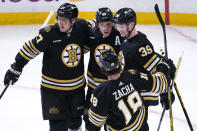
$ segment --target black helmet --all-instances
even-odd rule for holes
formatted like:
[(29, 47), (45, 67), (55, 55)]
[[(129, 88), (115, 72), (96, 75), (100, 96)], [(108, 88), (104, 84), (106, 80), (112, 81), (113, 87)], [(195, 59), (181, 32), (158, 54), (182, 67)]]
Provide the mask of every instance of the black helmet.
[(104, 8), (99, 8), (97, 12), (96, 13), (96, 21), (98, 22), (113, 21), (113, 15), (112, 11), (108, 8), (106, 7), (102, 7)]
[(78, 14), (78, 7), (77, 9), (76, 5), (68, 3), (65, 3), (61, 5), (57, 11), (57, 16), (69, 18), (77, 18)]
[(121, 9), (117, 11), (113, 19), (113, 22), (116, 24), (124, 24), (124, 23), (128, 24), (130, 22), (134, 21), (136, 25), (136, 14), (134, 10), (130, 8), (121, 8)]
[(118, 73), (120, 72), (121, 68), (118, 56), (115, 54), (116, 53), (110, 50), (103, 52), (100, 57), (99, 60), (99, 65), (103, 73), (104, 73), (108, 75)]

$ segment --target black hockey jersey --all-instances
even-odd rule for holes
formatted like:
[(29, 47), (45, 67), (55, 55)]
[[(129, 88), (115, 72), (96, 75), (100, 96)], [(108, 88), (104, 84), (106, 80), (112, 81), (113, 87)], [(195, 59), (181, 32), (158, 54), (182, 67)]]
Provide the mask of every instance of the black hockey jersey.
[(107, 50), (111, 50), (117, 53), (117, 55), (120, 50), (120, 46), (122, 38), (120, 36), (119, 32), (112, 28), (112, 31), (109, 37), (103, 38), (103, 36), (100, 31), (98, 27), (96, 25), (93, 29), (92, 27), (93, 36), (89, 39), (91, 39), (90, 42), (91, 40), (89, 47), (88, 47), (90, 51), (90, 57), (89, 61), (87, 74), (88, 78), (88, 86), (94, 89), (97, 86), (104, 81), (108, 80), (107, 79), (106, 75), (105, 75), (102, 73), (101, 73), (99, 65), (99, 58), (101, 54), (102, 53)]
[(97, 87), (94, 91), (91, 97), (91, 106), (88, 112), (88, 119), (86, 119), (86, 127), (88, 131), (95, 131), (100, 130), (101, 126), (105, 124), (110, 131), (137, 131), (142, 130), (144, 131), (148, 129), (143, 127), (146, 122), (147, 118), (146, 109), (144, 106), (144, 102), (140, 94), (141, 91), (148, 93), (161, 93), (166, 91), (170, 81), (170, 77), (161, 72), (157, 72), (155, 75), (140, 73), (135, 70), (129, 70), (123, 72), (120, 77), (116, 80), (112, 80), (104, 82)]
[(34, 58), (42, 52), (43, 52), (42, 78), (41, 85), (44, 87), (57, 90), (71, 91), (85, 86), (84, 67), (84, 56), (82, 51), (85, 44), (87, 44), (89, 37), (89, 28), (86, 21), (82, 19), (77, 19), (74, 25), (71, 33), (66, 33), (60, 32), (58, 24), (52, 25), (39, 30), (39, 35), (33, 39), (26, 42), (19, 52), (16, 57), (16, 65), (19, 67), (24, 67), (27, 62)]
[[(147, 38), (146, 35), (140, 32), (137, 32), (139, 33), (135, 36), (133, 38), (124, 40), (121, 45), (121, 50), (119, 53), (122, 59), (121, 66), (122, 66), (122, 70), (126, 70), (135, 68), (141, 72), (146, 73), (151, 73), (155, 70), (156, 66), (161, 60), (161, 56), (156, 53), (151, 43)], [(153, 105), (158, 104), (158, 95), (160, 94), (151, 94), (151, 95), (142, 92), (141, 94), (144, 98), (145, 101), (146, 99), (148, 103), (153, 104)]]

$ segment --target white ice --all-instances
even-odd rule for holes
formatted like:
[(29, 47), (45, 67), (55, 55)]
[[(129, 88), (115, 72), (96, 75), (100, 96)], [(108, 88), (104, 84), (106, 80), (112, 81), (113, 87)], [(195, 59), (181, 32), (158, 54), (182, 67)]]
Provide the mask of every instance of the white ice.
[[(30, 61), (24, 69), (22, 74), (18, 82), (13, 86), (9, 87), (0, 101), (0, 131), (49, 131), (48, 121), (42, 121), (42, 115), (40, 97), (40, 90), (39, 90), (41, 78), (42, 55), (38, 55), (34, 60)], [(194, 130), (197, 130), (197, 116), (196, 95), (197, 89), (196, 85), (197, 63), (197, 27), (168, 26), (166, 28), (167, 35), (168, 55), (177, 64), (178, 59), (184, 50), (184, 54), (180, 69), (177, 75), (176, 82), (184, 104), (187, 112), (192, 123)], [(14, 63), (14, 58), (17, 53), (24, 43), (26, 41), (36, 36), (41, 25), (22, 25), (20, 26), (0, 26), (0, 91), (2, 91), (4, 87), (3, 82), (4, 76), (11, 63)], [(138, 25), (137, 29), (145, 33), (149, 39), (153, 44), (156, 51), (159, 52), (160, 47), (163, 47), (163, 34), (162, 29), (160, 25)], [(178, 98), (174, 89), (176, 99), (173, 105), (173, 122), (175, 131), (189, 131), (190, 129), (187, 122)], [(149, 108), (149, 117), (148, 122), (150, 126), (150, 131), (154, 131), (157, 130), (158, 125), (162, 110), (161, 105), (160, 105)], [(164, 118), (161, 125), (160, 131), (169, 131), (170, 129), (169, 111), (166, 111)], [(88, 61), (88, 57), (86, 54), (86, 66)]]

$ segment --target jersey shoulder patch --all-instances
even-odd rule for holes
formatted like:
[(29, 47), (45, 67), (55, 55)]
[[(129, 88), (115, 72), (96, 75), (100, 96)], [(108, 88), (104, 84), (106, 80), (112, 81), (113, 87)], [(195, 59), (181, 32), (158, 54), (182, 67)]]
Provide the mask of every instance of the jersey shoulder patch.
[(51, 31), (53, 27), (53, 25), (47, 25), (47, 26), (39, 30), (41, 31), (38, 32), (43, 33), (47, 33), (51, 32)]
[(45, 27), (44, 26), (44, 31), (49, 32), (51, 31), (51, 26), (49, 25)]

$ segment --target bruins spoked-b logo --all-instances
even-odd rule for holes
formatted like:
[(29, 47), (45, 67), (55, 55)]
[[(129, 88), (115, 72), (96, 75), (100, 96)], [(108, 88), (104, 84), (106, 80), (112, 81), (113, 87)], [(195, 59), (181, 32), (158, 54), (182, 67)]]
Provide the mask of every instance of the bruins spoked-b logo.
[(99, 58), (102, 53), (106, 51), (111, 50), (115, 52), (113, 48), (114, 47), (109, 46), (111, 45), (104, 44), (100, 44), (102, 45), (97, 46), (94, 53), (94, 56), (97, 63), (99, 66)]
[(81, 55), (81, 47), (80, 49), (79, 45), (75, 44), (70, 44), (66, 46), (62, 53), (62, 60), (64, 64), (68, 67), (75, 67), (79, 64), (81, 57), (82, 53)]

